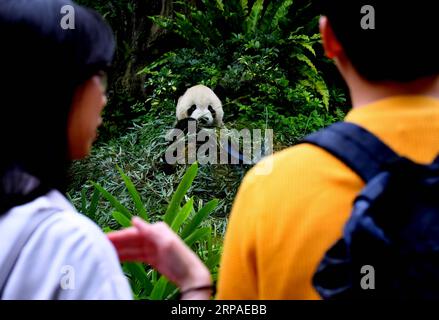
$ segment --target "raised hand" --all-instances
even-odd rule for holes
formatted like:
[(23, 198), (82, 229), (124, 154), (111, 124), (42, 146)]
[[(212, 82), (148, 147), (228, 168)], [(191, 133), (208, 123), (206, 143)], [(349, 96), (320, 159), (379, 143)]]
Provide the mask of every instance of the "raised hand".
[(208, 299), (210, 295), (211, 276), (208, 270), (194, 252), (170, 229), (166, 223), (162, 222), (154, 224), (150, 224), (135, 216), (132, 221), (134, 226), (120, 231), (109, 233), (108, 237), (115, 247), (121, 261), (134, 261), (147, 263), (178, 286), (182, 293), (188, 292), (182, 295), (182, 299)]

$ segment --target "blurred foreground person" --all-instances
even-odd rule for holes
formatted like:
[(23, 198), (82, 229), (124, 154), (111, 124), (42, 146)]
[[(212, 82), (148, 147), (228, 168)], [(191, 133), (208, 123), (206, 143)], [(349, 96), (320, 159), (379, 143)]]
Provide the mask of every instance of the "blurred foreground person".
[[(2, 43), (0, 54), (0, 135), (2, 150), (0, 161), (0, 299), (133, 299), (129, 284), (123, 273), (114, 247), (97, 225), (76, 211), (65, 197), (66, 175), (69, 161), (86, 157), (96, 136), (96, 131), (102, 120), (100, 114), (106, 103), (105, 72), (111, 62), (115, 47), (112, 31), (97, 13), (66, 0), (0, 0), (0, 36)], [(208, 271), (195, 255), (164, 224), (150, 225), (140, 220), (134, 220), (134, 228), (142, 235), (140, 260), (155, 266), (184, 292), (182, 299), (209, 298), (211, 277)], [(74, 29), (62, 28), (63, 8), (74, 11)], [(167, 261), (173, 268), (159, 262)], [(179, 254), (174, 257), (169, 251)]]

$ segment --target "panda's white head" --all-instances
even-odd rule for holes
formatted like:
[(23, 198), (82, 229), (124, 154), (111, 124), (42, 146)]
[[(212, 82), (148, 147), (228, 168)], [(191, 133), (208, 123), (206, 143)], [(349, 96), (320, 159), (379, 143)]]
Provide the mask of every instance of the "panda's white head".
[(176, 110), (177, 121), (180, 121), (189, 118), (195, 119), (203, 125), (211, 126), (213, 125), (222, 126), (223, 122), (223, 116), (224, 114), (221, 101), (211, 89), (203, 85), (196, 85), (196, 86), (189, 88), (184, 95), (179, 98)]

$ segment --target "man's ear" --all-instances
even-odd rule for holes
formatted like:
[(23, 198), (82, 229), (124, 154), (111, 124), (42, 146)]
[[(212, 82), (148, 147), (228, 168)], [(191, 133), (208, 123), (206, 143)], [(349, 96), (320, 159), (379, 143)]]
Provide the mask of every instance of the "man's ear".
[(331, 59), (337, 58), (341, 56), (344, 52), (343, 48), (337, 38), (327, 17), (326, 16), (322, 16), (319, 23), (321, 36), (322, 36), (322, 41), (326, 56)]

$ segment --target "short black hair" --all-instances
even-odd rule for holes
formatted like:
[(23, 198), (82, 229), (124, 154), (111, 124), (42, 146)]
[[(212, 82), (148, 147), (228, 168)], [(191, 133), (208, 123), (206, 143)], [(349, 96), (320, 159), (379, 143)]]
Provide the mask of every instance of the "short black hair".
[[(327, 16), (336, 36), (342, 45), (348, 57), (356, 69), (362, 76), (371, 81), (409, 82), (414, 80), (439, 74), (439, 58), (437, 46), (437, 36), (439, 29), (439, 25), (437, 21), (437, 2), (429, 0), (421, 0), (408, 2), (392, 0), (319, 0), (321, 12)], [(375, 14), (375, 29), (364, 29), (361, 22), (369, 10), (362, 12), (364, 6), (372, 6)]]
[[(76, 4), (69, 0), (0, 0), (0, 145), (2, 149), (0, 159), (0, 214), (12, 207), (27, 202), (51, 189), (57, 189), (64, 193), (69, 162), (67, 131), (68, 117), (74, 93), (80, 84), (100, 71), (104, 71), (111, 63), (115, 47), (114, 37), (110, 28), (96, 12)], [(68, 21), (75, 29), (67, 29), (60, 23), (66, 15), (62, 9), (68, 8), (69, 12), (74, 12), (74, 21)], [(33, 188), (31, 181), (38, 181), (37, 187)]]

